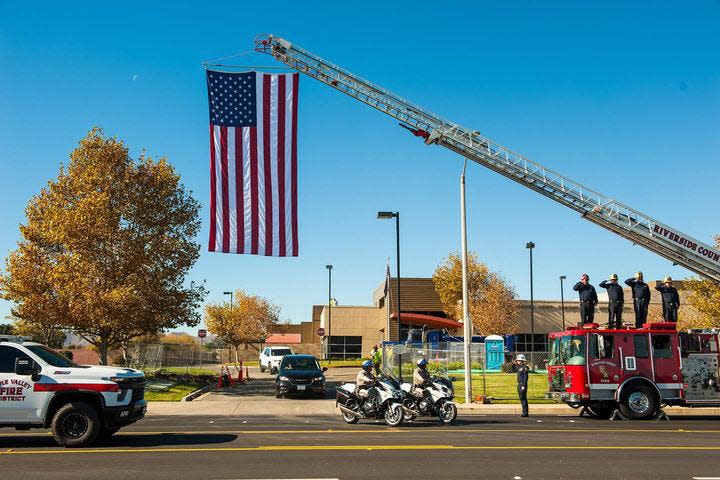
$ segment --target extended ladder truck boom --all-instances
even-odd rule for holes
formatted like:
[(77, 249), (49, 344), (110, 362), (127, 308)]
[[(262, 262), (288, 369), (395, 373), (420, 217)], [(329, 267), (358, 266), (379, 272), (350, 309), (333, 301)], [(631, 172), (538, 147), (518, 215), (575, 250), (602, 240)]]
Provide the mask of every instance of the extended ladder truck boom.
[(704, 278), (720, 282), (720, 251), (619, 202), (594, 191), (572, 180), (535, 163), (474, 131), (453, 123), (295, 45), (284, 39), (269, 35), (256, 38), (256, 51), (272, 55), (275, 59), (298, 71), (318, 80), (398, 120), (402, 126), (423, 139), (427, 145), (435, 144), (443, 146), (555, 201), (578, 212), (584, 218), (658, 254), (674, 263), (682, 266)]

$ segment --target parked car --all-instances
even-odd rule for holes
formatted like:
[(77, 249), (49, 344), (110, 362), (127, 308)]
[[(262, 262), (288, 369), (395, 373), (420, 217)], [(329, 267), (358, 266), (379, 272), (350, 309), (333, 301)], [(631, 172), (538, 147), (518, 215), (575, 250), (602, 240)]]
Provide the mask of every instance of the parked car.
[(280, 398), (287, 394), (309, 394), (321, 397), (325, 394), (326, 382), (324, 372), (327, 371), (327, 367), (321, 367), (317, 359), (311, 355), (286, 355), (280, 364), (278, 374), (276, 378), (276, 398)]
[(284, 346), (275, 346), (271, 347), (267, 347), (263, 349), (259, 357), (259, 363), (261, 371), (262, 372), (269, 370), (271, 374), (276, 374), (281, 361), (287, 355), (293, 355), (294, 353), (290, 347)]

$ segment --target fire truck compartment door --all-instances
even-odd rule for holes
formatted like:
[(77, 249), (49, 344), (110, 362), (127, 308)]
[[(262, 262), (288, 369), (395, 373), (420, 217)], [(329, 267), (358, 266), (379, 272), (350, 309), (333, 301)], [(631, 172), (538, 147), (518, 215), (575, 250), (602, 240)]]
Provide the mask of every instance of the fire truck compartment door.
[(615, 336), (610, 334), (591, 334), (589, 340), (589, 381), (591, 393), (591, 398), (597, 400), (610, 399), (614, 398), (615, 391), (619, 385), (622, 374), (620, 366), (620, 355), (618, 347), (615, 343)]
[(679, 392), (682, 387), (681, 380), (679, 373), (679, 356), (677, 340), (677, 335), (673, 335), (662, 333), (651, 333), (650, 338), (655, 381), (660, 391), (663, 398), (675, 398), (679, 397)]

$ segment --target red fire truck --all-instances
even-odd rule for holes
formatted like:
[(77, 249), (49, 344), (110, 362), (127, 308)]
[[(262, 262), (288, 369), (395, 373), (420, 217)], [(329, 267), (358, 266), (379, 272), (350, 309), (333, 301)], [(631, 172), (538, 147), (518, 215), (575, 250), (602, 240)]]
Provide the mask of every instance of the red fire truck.
[(692, 330), (677, 333), (674, 323), (646, 323), (642, 329), (605, 329), (594, 323), (581, 327), (571, 327), (564, 331), (550, 334), (551, 356), (548, 365), (549, 392), (547, 396), (576, 408), (583, 407), (593, 416), (609, 418), (617, 408), (623, 416), (632, 419), (645, 419), (657, 415), (662, 405), (678, 405), (691, 407), (708, 406), (720, 406), (719, 330)]

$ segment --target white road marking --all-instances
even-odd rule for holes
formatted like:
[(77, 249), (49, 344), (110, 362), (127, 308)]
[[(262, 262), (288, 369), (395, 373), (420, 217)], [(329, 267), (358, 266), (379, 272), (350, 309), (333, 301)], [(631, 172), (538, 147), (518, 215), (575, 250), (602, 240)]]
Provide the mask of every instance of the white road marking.
[(692, 477), (693, 480), (720, 480), (720, 477)]

